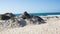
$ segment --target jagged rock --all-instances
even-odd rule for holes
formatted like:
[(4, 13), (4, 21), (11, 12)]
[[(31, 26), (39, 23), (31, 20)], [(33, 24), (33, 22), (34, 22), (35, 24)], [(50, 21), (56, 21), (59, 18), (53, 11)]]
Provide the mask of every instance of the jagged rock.
[(43, 20), (41, 17), (37, 16), (33, 16), (34, 19), (38, 19), (39, 21)]
[(9, 16), (1, 15), (0, 16), (1, 21), (2, 20), (7, 20), (11, 18)]
[(6, 13), (1, 15), (0, 14), (0, 19), (3, 20), (14, 19), (15, 15), (11, 13)]
[(31, 17), (31, 15), (26, 12), (23, 13), (25, 14), (21, 17), (24, 19), (32, 18)]
[(35, 24), (35, 22), (39, 22), (39, 24), (43, 23), (47, 23), (44, 21), (45, 20), (38, 16), (33, 16), (32, 18), (34, 22)]
[(16, 16), (12, 13), (5, 13), (4, 15), (11, 17), (15, 17)]

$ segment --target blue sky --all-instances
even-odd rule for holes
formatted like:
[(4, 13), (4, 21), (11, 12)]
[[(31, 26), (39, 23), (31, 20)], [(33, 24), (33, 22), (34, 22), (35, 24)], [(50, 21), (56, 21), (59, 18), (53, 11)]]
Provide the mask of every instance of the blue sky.
[(41, 13), (54, 12), (60, 12), (60, 0), (0, 0), (0, 14), (8, 12), (17, 13), (15, 14), (20, 13), (24, 13), (22, 12), (27, 11), (29, 13)]

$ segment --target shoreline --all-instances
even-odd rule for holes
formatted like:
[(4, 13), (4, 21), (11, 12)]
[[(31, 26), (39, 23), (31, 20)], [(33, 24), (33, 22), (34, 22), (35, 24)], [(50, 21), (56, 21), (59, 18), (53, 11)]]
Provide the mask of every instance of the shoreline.
[[(28, 20), (30, 19), (25, 19), (25, 20), (20, 18), (20, 17), (19, 15), (19, 19), (17, 15), (17, 17), (18, 21), (17, 19), (15, 22), (11, 22), (14, 20), (5, 20), (7, 21), (3, 20), (0, 20), (0, 25), (1, 29), (0, 27), (1, 31), (0, 29), (0, 34), (13, 34), (11, 33), (16, 34), (28, 34), (26, 33), (33, 34), (59, 34), (60, 32), (60, 25), (59, 27), (60, 23), (60, 16), (56, 15), (50, 16), (52, 15), (48, 16), (38, 16), (45, 20), (46, 23), (42, 24), (33, 24), (34, 23)], [(24, 23), (24, 27), (20, 27), (23, 25), (19, 25), (18, 20), (20, 21), (21, 24)], [(2, 22), (3, 25), (1, 25)], [(25, 23), (26, 20), (26, 25)], [(31, 22), (32, 24), (30, 24)], [(11, 27), (11, 25), (12, 25), (12, 26)]]

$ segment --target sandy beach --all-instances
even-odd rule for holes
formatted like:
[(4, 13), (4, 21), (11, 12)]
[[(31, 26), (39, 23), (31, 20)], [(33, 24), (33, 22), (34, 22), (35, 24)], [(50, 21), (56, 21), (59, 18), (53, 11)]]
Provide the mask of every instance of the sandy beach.
[(60, 34), (60, 0), (0, 0), (0, 34)]
[(60, 17), (59, 15), (57, 19), (55, 16), (50, 16), (52, 17), (46, 16), (48, 17), (42, 17), (46, 22), (47, 23), (41, 24), (37, 25), (39, 24), (33, 25), (27, 25), (23, 27), (20, 27), (10, 28), (2, 29), (4, 30), (0, 31), (0, 34), (60, 34)]

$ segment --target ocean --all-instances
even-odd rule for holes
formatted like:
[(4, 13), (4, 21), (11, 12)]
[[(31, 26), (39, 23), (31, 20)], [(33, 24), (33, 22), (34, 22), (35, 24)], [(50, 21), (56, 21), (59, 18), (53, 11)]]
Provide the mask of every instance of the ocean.
[[(29, 13), (30, 15), (37, 16), (43, 16), (54, 15), (60, 15), (60, 13)], [(21, 16), (23, 14), (14, 14), (17, 16)]]

